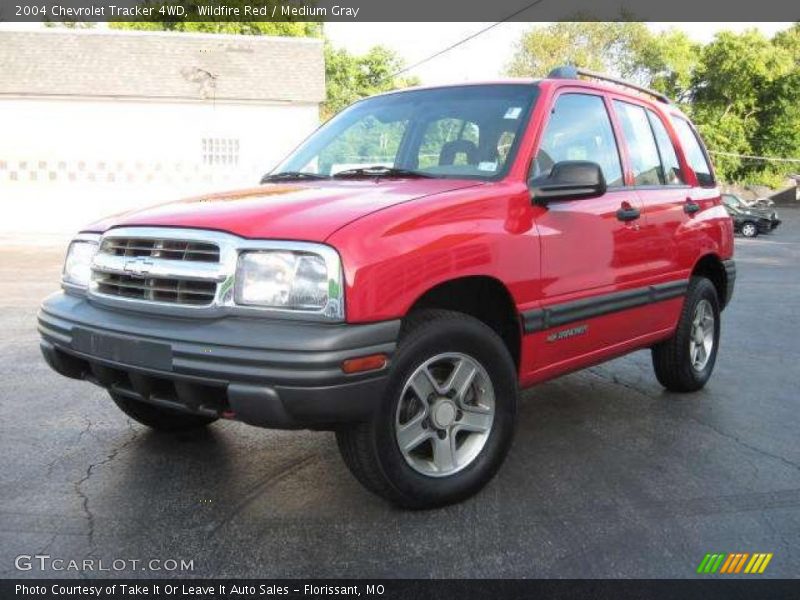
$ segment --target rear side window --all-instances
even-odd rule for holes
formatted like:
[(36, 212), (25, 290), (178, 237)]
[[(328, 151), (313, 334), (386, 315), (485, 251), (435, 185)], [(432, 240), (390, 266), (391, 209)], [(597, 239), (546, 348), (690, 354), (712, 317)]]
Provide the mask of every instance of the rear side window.
[(657, 144), (661, 160), (663, 177), (666, 185), (683, 185), (685, 182), (673, 143), (660, 117), (648, 109), (648, 116)]
[(548, 175), (556, 162), (580, 160), (595, 162), (600, 165), (608, 186), (618, 186), (622, 184), (622, 172), (618, 149), (609, 117), (603, 100), (600, 96), (585, 94), (563, 94), (557, 100), (553, 108), (551, 116), (543, 135), (538, 152), (531, 166), (530, 179)]
[(679, 117), (675, 117), (673, 121), (677, 134), (685, 153), (687, 161), (696, 174), (698, 182), (701, 186), (712, 186), (715, 184), (710, 165), (697, 136), (687, 121)]
[(614, 105), (620, 119), (624, 137), (626, 141), (634, 177), (634, 184), (639, 186), (646, 185), (663, 185), (665, 181), (658, 149), (648, 117), (644, 108), (624, 102), (615, 100)]

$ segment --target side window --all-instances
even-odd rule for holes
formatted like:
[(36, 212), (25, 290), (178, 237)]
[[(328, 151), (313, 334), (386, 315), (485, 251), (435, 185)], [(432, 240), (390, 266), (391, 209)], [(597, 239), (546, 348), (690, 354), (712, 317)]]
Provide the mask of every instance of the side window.
[(687, 121), (679, 117), (674, 117), (673, 123), (684, 151), (689, 166), (693, 169), (701, 186), (712, 186), (715, 184), (710, 165), (704, 152), (697, 136)]
[(647, 112), (656, 141), (661, 160), (665, 182), (668, 185), (683, 185), (685, 182), (673, 143), (660, 117), (648, 110)]
[(548, 175), (557, 162), (573, 160), (586, 160), (598, 163), (601, 167), (608, 186), (618, 186), (622, 184), (622, 172), (619, 154), (610, 120), (602, 97), (596, 95), (569, 93), (560, 96), (557, 100), (542, 138), (538, 152), (531, 166), (530, 179)]
[(663, 185), (665, 181), (659, 154), (651, 127), (645, 109), (639, 106), (615, 100), (614, 105), (620, 119), (624, 137), (626, 141), (634, 177), (634, 185)]

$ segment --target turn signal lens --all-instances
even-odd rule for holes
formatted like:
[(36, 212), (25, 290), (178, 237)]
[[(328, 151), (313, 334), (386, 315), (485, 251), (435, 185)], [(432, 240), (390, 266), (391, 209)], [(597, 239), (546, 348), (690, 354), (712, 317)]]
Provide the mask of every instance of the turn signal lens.
[(342, 371), (347, 374), (351, 374), (381, 369), (387, 364), (388, 359), (385, 354), (378, 354), (345, 360), (342, 364)]

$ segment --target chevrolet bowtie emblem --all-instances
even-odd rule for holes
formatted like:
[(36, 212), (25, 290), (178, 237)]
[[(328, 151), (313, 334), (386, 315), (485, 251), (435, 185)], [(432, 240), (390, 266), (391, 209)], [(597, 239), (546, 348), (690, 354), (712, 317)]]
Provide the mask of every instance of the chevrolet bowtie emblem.
[(149, 273), (154, 264), (152, 261), (144, 257), (140, 257), (125, 262), (124, 267), (124, 271), (131, 274), (131, 275), (140, 277)]

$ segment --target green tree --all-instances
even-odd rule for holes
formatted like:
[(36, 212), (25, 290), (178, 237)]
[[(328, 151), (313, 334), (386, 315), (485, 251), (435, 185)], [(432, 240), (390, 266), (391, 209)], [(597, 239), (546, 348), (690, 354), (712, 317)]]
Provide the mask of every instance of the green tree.
[[(789, 52), (756, 30), (748, 30), (741, 33), (721, 32), (702, 49), (699, 63), (693, 78), (691, 112), (694, 120), (712, 151), (778, 156), (775, 136), (783, 129), (797, 127), (800, 123), (785, 110), (787, 101), (791, 96), (789, 76), (795, 69)], [(782, 169), (781, 165), (717, 155), (715, 162), (719, 173), (724, 179), (754, 183), (773, 183)]]
[(738, 34), (726, 31), (717, 34), (714, 40), (702, 49), (700, 63), (695, 75), (693, 100), (698, 103), (709, 104), (724, 107), (726, 112), (733, 112), (745, 118), (751, 118), (758, 114), (761, 96), (765, 88), (778, 78), (789, 72), (792, 67), (788, 52), (783, 51), (754, 29)]
[(595, 71), (620, 76), (654, 88), (672, 97), (681, 98), (689, 91), (692, 75), (697, 65), (700, 45), (691, 41), (685, 33), (672, 29), (656, 34), (651, 33), (644, 23), (636, 22), (562, 22), (543, 27), (535, 27), (524, 33), (517, 45), (515, 54), (506, 69), (509, 75), (523, 77), (542, 77), (555, 67), (569, 64)]
[(221, 34), (256, 35), (284, 36), (291, 37), (320, 37), (322, 33), (322, 24), (315, 22), (292, 22), (288, 21), (274, 22), (247, 21), (239, 22), (227, 21), (221, 20), (199, 22), (175, 20), (171, 21), (145, 21), (113, 22), (108, 25), (112, 28), (157, 31), (174, 31)]
[(680, 102), (686, 99), (691, 90), (692, 79), (699, 61), (701, 45), (691, 40), (683, 31), (671, 29), (654, 35), (642, 35), (637, 38), (637, 44), (632, 50), (636, 74), (642, 83)]
[(419, 80), (415, 77), (397, 77), (393, 75), (403, 68), (403, 62), (392, 50), (379, 46), (372, 47), (366, 54), (359, 56), (348, 53), (345, 49), (334, 47), (327, 41), (325, 47), (326, 81), (327, 94), (323, 110), (323, 119), (327, 119), (358, 99), (382, 92), (418, 84)]
[(543, 27), (535, 26), (524, 33), (516, 45), (515, 53), (506, 68), (509, 75), (517, 77), (542, 77), (555, 67), (570, 64), (596, 71), (626, 76), (635, 75), (639, 67), (638, 49), (644, 45), (650, 34), (645, 24), (638, 22), (588, 22), (559, 22)]
[(789, 56), (794, 60), (796, 65), (800, 64), (800, 23), (796, 23), (791, 27), (777, 33), (772, 42), (778, 47), (789, 53)]
[(77, 21), (52, 21), (48, 19), (44, 19), (44, 26), (50, 28), (54, 28), (83, 29), (91, 29), (96, 27), (97, 23), (93, 22)]

